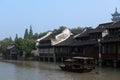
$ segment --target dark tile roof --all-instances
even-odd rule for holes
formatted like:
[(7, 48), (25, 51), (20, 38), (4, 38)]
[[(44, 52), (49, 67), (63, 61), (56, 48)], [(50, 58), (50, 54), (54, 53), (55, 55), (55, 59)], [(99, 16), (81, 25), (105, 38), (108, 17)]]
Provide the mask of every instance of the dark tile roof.
[(38, 47), (47, 47), (51, 46), (51, 44), (39, 44)]
[(105, 37), (107, 38), (103, 38), (101, 42), (103, 43), (107, 43), (116, 42), (120, 42), (120, 37)]
[(107, 29), (111, 28), (110, 29), (116, 28), (120, 28), (120, 21), (116, 22), (115, 22)]
[[(78, 46), (91, 45), (98, 44), (98, 43), (97, 39), (93, 39), (83, 40), (83, 41), (78, 38), (84, 38), (85, 36), (85, 38), (90, 36), (91, 35), (93, 34), (91, 33), (102, 33), (102, 31), (104, 31), (106, 29), (120, 28), (120, 21), (118, 22), (112, 22), (101, 24), (96, 28), (94, 29), (88, 29), (84, 32), (78, 35), (74, 38), (75, 37), (71, 36), (67, 39), (66, 40), (59, 43), (54, 46)], [(102, 38), (104, 39), (100, 42), (104, 43), (115, 42), (120, 42), (120, 38), (114, 38), (116, 37), (112, 38), (106, 37), (107, 38)], [(55, 39), (55, 36), (59, 34), (53, 33), (52, 34), (42, 40), (48, 40)], [(40, 46), (51, 46), (51, 42), (48, 43), (40, 44), (38, 45)], [(77, 41), (77, 37), (79, 40), (80, 41)]]
[(95, 29), (101, 29), (99, 28), (104, 29), (111, 29), (116, 28), (120, 28), (120, 21), (116, 21), (118, 22), (113, 22), (101, 24)]
[(57, 33), (53, 33), (51, 34), (47, 37), (41, 40), (48, 40), (55, 39), (55, 36), (59, 34)]
[(115, 22), (111, 22), (107, 23), (99, 24), (97, 28), (108, 28)]
[(90, 31), (89, 33), (102, 33), (102, 31), (106, 29), (113, 28), (115, 27), (115, 25), (117, 26), (119, 24), (116, 25), (116, 23), (114, 22), (111, 22), (107, 23), (99, 24), (97, 28)]
[(94, 39), (90, 39), (92, 40), (82, 41), (74, 41), (74, 44), (73, 42), (71, 46), (80, 46), (89, 45), (93, 45), (98, 43), (98, 41)]
[(105, 29), (103, 28), (97, 28), (92, 30), (88, 33), (100, 33)]
[(62, 42), (55, 45), (56, 46), (68, 46), (72, 44), (74, 40), (74, 38), (72, 34), (69, 38), (64, 41), (62, 41)]
[(89, 32), (90, 32), (94, 29), (87, 29), (86, 31), (80, 34), (76, 37), (75, 38), (88, 37), (89, 36)]
[(51, 40), (45, 39), (40, 41), (39, 42), (39, 46), (38, 44), (39, 48), (41, 46), (50, 46), (51, 44)]
[(51, 33), (50, 35), (43, 39), (39, 41), (39, 43), (38, 47), (47, 46), (51, 46), (51, 39), (55, 39), (55, 36), (59, 34), (60, 33)]

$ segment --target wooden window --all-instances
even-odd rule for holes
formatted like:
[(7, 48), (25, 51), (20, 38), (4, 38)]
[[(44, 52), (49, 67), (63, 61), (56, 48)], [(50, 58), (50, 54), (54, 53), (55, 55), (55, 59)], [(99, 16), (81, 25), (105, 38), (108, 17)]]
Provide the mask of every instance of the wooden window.
[(60, 51), (61, 53), (63, 50), (61, 46)]
[(120, 54), (120, 45), (118, 45), (118, 54)]
[(50, 53), (53, 53), (53, 48), (50, 48)]
[(112, 52), (112, 53), (116, 53), (116, 45), (112, 45), (112, 50), (111, 48)]
[(106, 46), (104, 44), (102, 47), (102, 53), (105, 54), (106, 52)]
[(116, 53), (116, 45), (114, 44), (109, 44), (108, 47), (108, 53)]

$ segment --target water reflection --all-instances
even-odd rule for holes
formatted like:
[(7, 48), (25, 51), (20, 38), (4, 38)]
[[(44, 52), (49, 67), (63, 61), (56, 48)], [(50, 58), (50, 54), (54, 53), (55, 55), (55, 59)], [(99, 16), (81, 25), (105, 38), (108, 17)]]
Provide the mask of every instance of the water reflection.
[(8, 63), (4, 62), (0, 62), (0, 76), (1, 80), (120, 80), (120, 75), (119, 77), (120, 71), (120, 69), (108, 68), (97, 68), (93, 71), (89, 73), (78, 73), (66, 72), (59, 69), (58, 64), (54, 63), (41, 62), (29, 61), (13, 61)]

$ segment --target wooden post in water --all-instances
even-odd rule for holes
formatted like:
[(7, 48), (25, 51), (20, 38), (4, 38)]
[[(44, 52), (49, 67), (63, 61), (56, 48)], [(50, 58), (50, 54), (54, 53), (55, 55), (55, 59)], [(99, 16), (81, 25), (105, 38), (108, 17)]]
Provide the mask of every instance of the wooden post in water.
[(45, 57), (43, 57), (43, 61), (45, 61)]
[(56, 61), (55, 50), (53, 45), (53, 59), (55, 63)]
[(62, 56), (61, 59), (62, 63), (64, 60)]
[(102, 65), (101, 52), (101, 39), (98, 39), (98, 43), (99, 51), (99, 60), (98, 58), (99, 67), (103, 66)]
[(50, 62), (50, 57), (48, 57), (48, 62)]
[(115, 69), (117, 66), (117, 60), (113, 60), (113, 65)]

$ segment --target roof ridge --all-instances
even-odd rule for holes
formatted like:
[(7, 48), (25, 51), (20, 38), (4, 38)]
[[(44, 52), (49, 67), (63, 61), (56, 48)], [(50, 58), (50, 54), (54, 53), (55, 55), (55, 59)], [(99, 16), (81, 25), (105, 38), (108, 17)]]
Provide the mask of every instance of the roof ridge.
[(52, 41), (52, 45), (55, 45), (63, 41), (64, 41), (69, 38), (71, 34), (72, 34), (70, 30), (66, 28), (63, 32), (62, 30), (62, 33), (58, 34), (55, 38), (56, 39)]
[(54, 32), (48, 32), (46, 35), (36, 40), (38, 42), (43, 39), (47, 37), (53, 33)]
[(85, 28), (82, 32), (74, 36), (74, 38), (75, 38), (84, 33), (88, 30), (86, 29)]

